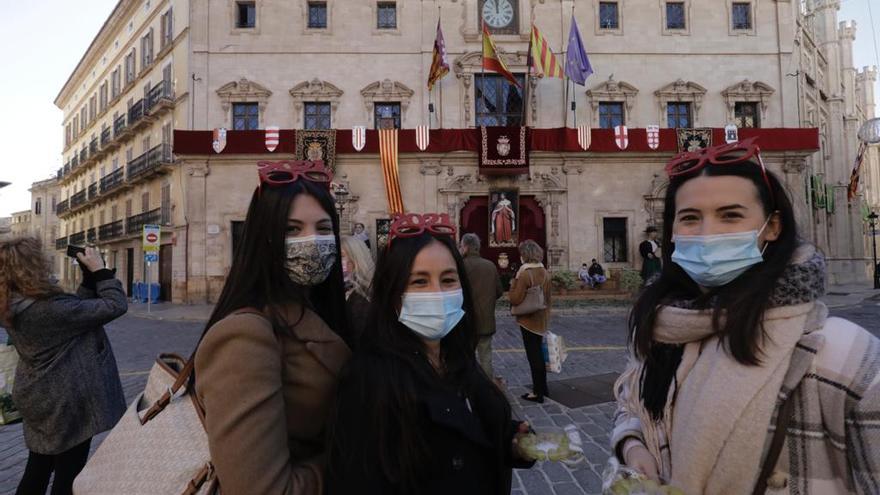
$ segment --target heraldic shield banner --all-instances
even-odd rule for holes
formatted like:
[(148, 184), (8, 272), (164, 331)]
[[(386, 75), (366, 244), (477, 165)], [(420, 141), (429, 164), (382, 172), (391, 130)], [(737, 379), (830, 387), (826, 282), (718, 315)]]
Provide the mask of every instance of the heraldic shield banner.
[(480, 137), (480, 144), (479, 163), (480, 173), (484, 175), (514, 175), (529, 174), (529, 153), (530, 149), (529, 130), (525, 127), (484, 127), (479, 127)]

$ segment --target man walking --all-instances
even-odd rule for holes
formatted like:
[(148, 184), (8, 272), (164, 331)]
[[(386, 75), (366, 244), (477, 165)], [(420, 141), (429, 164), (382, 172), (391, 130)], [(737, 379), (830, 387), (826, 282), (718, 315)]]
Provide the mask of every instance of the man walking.
[(488, 377), (492, 379), (494, 375), (492, 364), (492, 338), (496, 330), (495, 309), (496, 301), (504, 294), (499, 274), (494, 264), (480, 256), (481, 239), (475, 234), (469, 233), (462, 236), (459, 249), (464, 259), (465, 270), (472, 290), (472, 302), (474, 310), (474, 319), (478, 340), (476, 351), (480, 365)]

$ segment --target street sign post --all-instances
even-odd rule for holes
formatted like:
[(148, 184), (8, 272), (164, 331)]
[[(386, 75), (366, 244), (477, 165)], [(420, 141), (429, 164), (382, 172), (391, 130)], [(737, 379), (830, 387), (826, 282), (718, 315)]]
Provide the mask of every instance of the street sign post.
[(146, 285), (148, 308), (148, 313), (151, 313), (151, 298), (150, 273), (152, 263), (158, 262), (161, 236), (161, 227), (158, 225), (144, 225), (142, 238), (144, 257), (147, 266), (145, 280), (146, 278)]

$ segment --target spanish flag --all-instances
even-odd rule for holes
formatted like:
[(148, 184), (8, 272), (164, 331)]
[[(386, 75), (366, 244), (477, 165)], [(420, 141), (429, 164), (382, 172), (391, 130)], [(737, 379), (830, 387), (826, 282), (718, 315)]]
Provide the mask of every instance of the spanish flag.
[(564, 78), (564, 72), (561, 65), (556, 57), (553, 53), (547, 41), (536, 26), (532, 25), (530, 46), (534, 69), (536, 75), (543, 75), (547, 77), (551, 77)]
[(482, 42), (483, 46), (482, 57), (482, 67), (486, 70), (492, 71), (502, 75), (513, 84), (519, 87), (519, 82), (507, 68), (501, 58), (498, 54), (494, 43), (489, 33), (487, 25), (483, 21), (482, 28)]

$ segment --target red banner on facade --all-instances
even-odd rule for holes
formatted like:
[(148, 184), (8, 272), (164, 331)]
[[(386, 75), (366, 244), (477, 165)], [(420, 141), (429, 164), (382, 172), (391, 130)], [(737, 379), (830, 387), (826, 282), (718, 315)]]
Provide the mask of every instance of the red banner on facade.
[(479, 163), (480, 173), (484, 175), (512, 175), (529, 174), (529, 153), (530, 149), (529, 132), (527, 127), (484, 127), (479, 128), (480, 136), (480, 142)]

